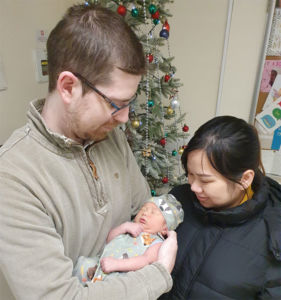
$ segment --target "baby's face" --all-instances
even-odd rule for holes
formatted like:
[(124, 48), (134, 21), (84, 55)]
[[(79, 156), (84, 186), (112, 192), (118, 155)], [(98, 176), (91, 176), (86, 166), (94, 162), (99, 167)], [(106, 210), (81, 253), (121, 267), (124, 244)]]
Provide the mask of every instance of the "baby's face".
[(165, 219), (160, 210), (155, 204), (151, 202), (146, 202), (143, 206), (138, 213), (135, 218), (135, 222), (138, 223), (142, 224), (142, 225), (144, 229), (143, 231), (149, 233), (156, 234), (156, 233), (164, 231), (166, 228), (166, 223)]

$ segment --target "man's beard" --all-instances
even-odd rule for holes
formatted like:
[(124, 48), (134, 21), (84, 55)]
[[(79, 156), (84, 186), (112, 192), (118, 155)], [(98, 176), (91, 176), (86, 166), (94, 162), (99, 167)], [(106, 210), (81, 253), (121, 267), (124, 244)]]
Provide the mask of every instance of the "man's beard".
[[(111, 123), (106, 123), (102, 125), (97, 129), (93, 131), (85, 132), (82, 137), (84, 141), (96, 141), (94, 142), (100, 141), (106, 139), (109, 133), (121, 123), (117, 122), (113, 122)], [(82, 131), (83, 130), (79, 131), (82, 132)]]

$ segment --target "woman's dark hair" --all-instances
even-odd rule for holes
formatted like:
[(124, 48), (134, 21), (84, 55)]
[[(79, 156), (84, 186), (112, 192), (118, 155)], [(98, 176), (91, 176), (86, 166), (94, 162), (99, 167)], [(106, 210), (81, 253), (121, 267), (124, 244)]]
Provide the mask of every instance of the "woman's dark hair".
[(229, 180), (240, 184), (240, 180), (244, 172), (249, 169), (253, 170), (255, 174), (252, 186), (253, 191), (257, 191), (259, 188), (264, 174), (264, 170), (261, 161), (261, 155), (260, 144), (257, 132), (255, 128), (243, 120), (232, 116), (219, 116), (221, 117), (216, 117), (203, 124), (195, 133), (189, 142), (182, 155), (181, 160), (187, 176), (188, 172), (187, 168), (188, 154), (195, 150), (204, 150), (213, 168), (222, 175)]

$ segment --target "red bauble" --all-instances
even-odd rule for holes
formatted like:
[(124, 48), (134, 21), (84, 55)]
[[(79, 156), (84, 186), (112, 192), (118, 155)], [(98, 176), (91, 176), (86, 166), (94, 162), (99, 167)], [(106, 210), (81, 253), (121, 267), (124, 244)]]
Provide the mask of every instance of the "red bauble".
[(127, 11), (126, 7), (123, 5), (119, 5), (117, 10), (118, 14), (122, 15), (120, 16), (125, 16)]
[(167, 82), (168, 82), (171, 77), (170, 75), (166, 74), (164, 77), (164, 81)]
[(187, 125), (184, 125), (182, 129), (184, 132), (188, 132), (189, 128)]
[(159, 19), (160, 15), (159, 11), (156, 11), (153, 15), (152, 13), (152, 18), (155, 19)]
[(168, 181), (168, 177), (163, 177), (162, 182), (164, 184), (168, 183), (169, 179)]
[(166, 140), (167, 139), (163, 138), (158, 142), (163, 146), (167, 145), (166, 144)]
[(169, 21), (165, 21), (165, 23), (163, 25), (162, 29), (166, 29), (168, 32), (170, 30), (170, 26), (168, 22)]
[(152, 62), (154, 58), (152, 54), (149, 54), (146, 56), (149, 62), (149, 63), (153, 63)]

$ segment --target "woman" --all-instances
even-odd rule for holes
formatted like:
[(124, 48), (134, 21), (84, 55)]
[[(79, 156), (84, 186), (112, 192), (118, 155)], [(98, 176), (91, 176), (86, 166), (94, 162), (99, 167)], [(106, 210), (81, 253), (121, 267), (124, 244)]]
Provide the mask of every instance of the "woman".
[(199, 128), (188, 144), (182, 156), (182, 163), (188, 178), (188, 184), (176, 187), (171, 192), (182, 204), (185, 215), (183, 223), (178, 227), (178, 253), (175, 267), (173, 271), (174, 286), (168, 294), (163, 295), (160, 299), (192, 299), (196, 300), (221, 299), (235, 299), (239, 300), (262, 299), (281, 299), (281, 188), (279, 184), (268, 177), (264, 176), (260, 158), (260, 145), (256, 131), (253, 127), (242, 120), (231, 116), (223, 116), (212, 119)]

